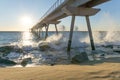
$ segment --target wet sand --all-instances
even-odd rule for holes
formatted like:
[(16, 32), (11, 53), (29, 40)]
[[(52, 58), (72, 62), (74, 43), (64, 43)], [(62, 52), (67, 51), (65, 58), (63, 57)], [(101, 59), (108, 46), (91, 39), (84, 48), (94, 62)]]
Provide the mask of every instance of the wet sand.
[(120, 80), (120, 63), (104, 62), (103, 63), (90, 65), (90, 64), (73, 65), (72, 64), (70, 65), (63, 65), (47, 66), (43, 66), (31, 67), (11, 68), (0, 68), (0, 80)]

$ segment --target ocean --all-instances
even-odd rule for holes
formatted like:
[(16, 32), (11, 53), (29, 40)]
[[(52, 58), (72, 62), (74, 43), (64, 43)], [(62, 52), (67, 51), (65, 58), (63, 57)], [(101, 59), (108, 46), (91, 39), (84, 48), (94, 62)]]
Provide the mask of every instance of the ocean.
[(19, 42), (20, 41), (22, 36), (22, 32), (8, 32), (2, 31), (4, 32), (0, 32), (0, 46), (3, 45), (8, 45), (15, 42)]
[[(31, 33), (29, 32), (9, 32), (5, 31), (7, 32), (2, 31), (1, 33), (0, 31), (0, 46), (9, 45), (16, 43), (20, 43), (24, 45), (23, 41), (24, 42), (30, 41), (33, 42), (37, 42), (35, 41), (39, 42), (41, 39), (39, 39)], [(99, 44), (103, 43), (107, 44), (105, 43), (116, 44), (114, 45), (118, 44), (119, 46), (120, 42), (119, 44), (120, 40), (120, 32), (118, 31), (112, 31), (114, 32), (110, 31), (95, 31), (94, 33), (93, 31), (93, 36), (95, 44)], [(73, 35), (73, 45), (74, 45), (76, 44), (77, 47), (78, 45), (76, 43), (82, 43), (80, 42), (89, 43), (89, 36), (87, 31), (75, 31)], [(64, 36), (64, 41), (65, 39), (66, 43), (69, 37), (69, 33), (68, 31), (62, 32), (61, 30), (60, 35), (61, 33), (63, 38)], [(52, 36), (55, 38), (58, 38), (53, 36), (55, 33), (56, 32), (52, 31), (50, 33), (49, 31), (49, 35), (48, 39), (49, 38)], [(45, 35), (45, 32), (43, 32), (42, 37), (43, 35), (42, 39), (43, 39)], [(29, 46), (29, 43), (28, 44)]]
[[(39, 37), (33, 36), (35, 35), (29, 32), (0, 32), (0, 48), (6, 46), (15, 46), (13, 47), (15, 48), (10, 51), (8, 51), (7, 55), (0, 55), (3, 58), (8, 59), (17, 63), (18, 65), (22, 61), (27, 58), (28, 59), (29, 57), (30, 62), (32, 65), (33, 67), (33, 64), (36, 65), (56, 63), (57, 64), (67, 64), (67, 47), (69, 36), (69, 32), (67, 31), (61, 31), (57, 36), (56, 33), (54, 31), (50, 31), (49, 34), (48, 38), (46, 40), (38, 38)], [(120, 32), (118, 31), (94, 31), (93, 34), (94, 41), (96, 49), (94, 52), (91, 49), (89, 37), (89, 35), (87, 31), (74, 31), (73, 38), (72, 37), (71, 55), (73, 57), (78, 54), (82, 52), (86, 52), (89, 55), (90, 55), (93, 53), (98, 54), (96, 55), (97, 57), (100, 56), (102, 54), (111, 54), (106, 56), (107, 58), (112, 56), (113, 55), (117, 57), (119, 57), (120, 47)], [(42, 36), (46, 35), (45, 34), (45, 32), (43, 32)], [(93, 60), (90, 56), (88, 57), (90, 58), (88, 59)], [(0, 54), (5, 53), (0, 51)], [(22, 52), (20, 51), (21, 49), (22, 51)], [(96, 58), (97, 59), (99, 60), (100, 59)], [(42, 38), (44, 38), (43, 36)]]
[[(14, 43), (19, 43), (25, 45), (27, 45), (22, 42), (26, 42), (28, 41), (32, 42), (36, 42), (36, 43), (40, 41), (41, 39), (38, 39), (38, 36), (34, 36), (32, 33), (28, 32), (16, 32), (12, 31), (14, 32), (10, 31), (11, 32), (7, 31), (4, 31), (0, 32), (0, 46), (9, 45), (16, 44)], [(78, 38), (83, 39), (89, 34), (85, 31), (81, 31), (83, 32), (76, 31), (78, 32), (74, 32), (73, 37), (77, 37)], [(67, 31), (63, 32), (60, 32), (61, 35), (62, 33), (65, 39), (66, 37), (66, 42), (68, 40), (69, 32)], [(52, 35), (57, 34), (53, 31), (52, 31), (48, 33), (49, 37), (48, 37), (49, 39)], [(44, 39), (45, 33), (46, 32), (43, 32), (42, 37), (42, 39)], [(30, 45), (29, 42), (28, 45)], [(55, 38), (57, 38), (56, 36)]]

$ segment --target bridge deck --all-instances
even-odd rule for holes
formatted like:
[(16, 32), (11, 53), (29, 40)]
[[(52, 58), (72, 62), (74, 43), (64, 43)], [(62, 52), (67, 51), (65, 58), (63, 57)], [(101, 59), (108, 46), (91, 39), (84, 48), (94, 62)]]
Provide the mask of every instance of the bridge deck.
[(49, 24), (56, 21), (57, 23), (58, 20), (66, 17), (70, 15), (65, 14), (62, 10), (65, 6), (70, 6), (78, 8), (81, 7), (87, 7), (88, 8), (93, 7), (100, 4), (105, 2), (110, 0), (57, 0), (49, 10), (42, 16), (40, 20), (33, 28), (35, 29), (36, 27), (36, 29), (44, 26), (42, 25), (44, 24), (48, 24), (49, 22)]

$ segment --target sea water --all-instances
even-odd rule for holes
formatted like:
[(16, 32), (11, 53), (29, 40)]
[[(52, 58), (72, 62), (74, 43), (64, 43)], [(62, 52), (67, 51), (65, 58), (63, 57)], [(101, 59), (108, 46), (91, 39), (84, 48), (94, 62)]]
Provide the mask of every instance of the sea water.
[[(39, 37), (33, 36), (35, 35), (29, 32), (0, 32), (0, 46), (4, 46), (9, 45), (9, 46), (13, 45), (18, 48), (22, 48), (23, 52), (22, 53), (18, 52), (11, 51), (6, 57), (13, 61), (17, 62), (18, 63), (22, 60), (26, 58), (31, 58), (33, 64), (39, 64), (50, 63), (55, 62), (58, 64), (66, 64), (67, 62), (67, 47), (69, 36), (69, 31), (61, 31), (57, 36), (56, 33), (54, 31), (50, 31), (48, 37), (45, 41), (44, 38), (43, 40), (45, 33), (44, 31), (42, 35), (42, 39)], [(115, 57), (119, 57), (119, 52), (114, 52), (112, 47), (116, 46), (120, 46), (120, 32), (118, 31), (108, 32), (110, 31), (94, 31), (93, 34), (94, 41), (96, 49), (96, 52), (92, 52), (91, 49), (89, 37), (89, 35), (87, 31), (74, 31), (72, 40), (71, 51), (71, 55), (72, 57), (80, 53), (81, 52), (87, 52), (88, 56), (89, 55), (92, 53), (99, 54), (95, 56), (98, 57), (100, 57), (98, 56), (105, 53), (108, 54), (112, 54), (105, 57), (107, 58), (111, 57), (111, 55)], [(39, 47), (40, 44), (45, 44), (49, 45), (50, 48), (47, 49), (43, 51), (40, 50)], [(88, 57), (91, 58), (91, 56)]]
[(1, 32), (0, 33), (0, 46), (3, 45), (10, 45), (11, 43), (18, 42), (20, 41), (22, 36), (22, 32), (11, 32), (3, 31)]

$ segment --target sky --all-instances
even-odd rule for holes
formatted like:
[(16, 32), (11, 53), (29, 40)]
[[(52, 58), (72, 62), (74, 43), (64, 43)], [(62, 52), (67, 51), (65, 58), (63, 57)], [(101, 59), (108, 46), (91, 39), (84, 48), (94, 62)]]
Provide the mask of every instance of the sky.
[[(24, 31), (29, 28), (36, 24), (44, 14), (51, 6), (56, 0), (0, 0), (0, 31)], [(96, 31), (101, 30), (99, 31), (112, 30), (120, 30), (120, 0), (112, 0), (108, 2), (101, 5), (95, 7), (95, 8), (99, 8), (102, 10), (94, 16), (92, 16), (90, 17), (92, 29)], [(86, 22), (84, 17), (77, 16), (75, 22), (75, 27), (79, 27), (77, 28), (82, 31), (84, 30), (87, 30)], [(62, 19), (60, 25), (59, 23), (58, 27), (60, 30), (62, 25), (63, 26), (64, 25), (66, 30), (69, 30), (71, 21), (71, 17), (67, 17), (67, 18)], [(54, 27), (54, 25), (50, 25), (50, 30), (55, 30)], [(26, 21), (27, 19), (27, 23)]]

